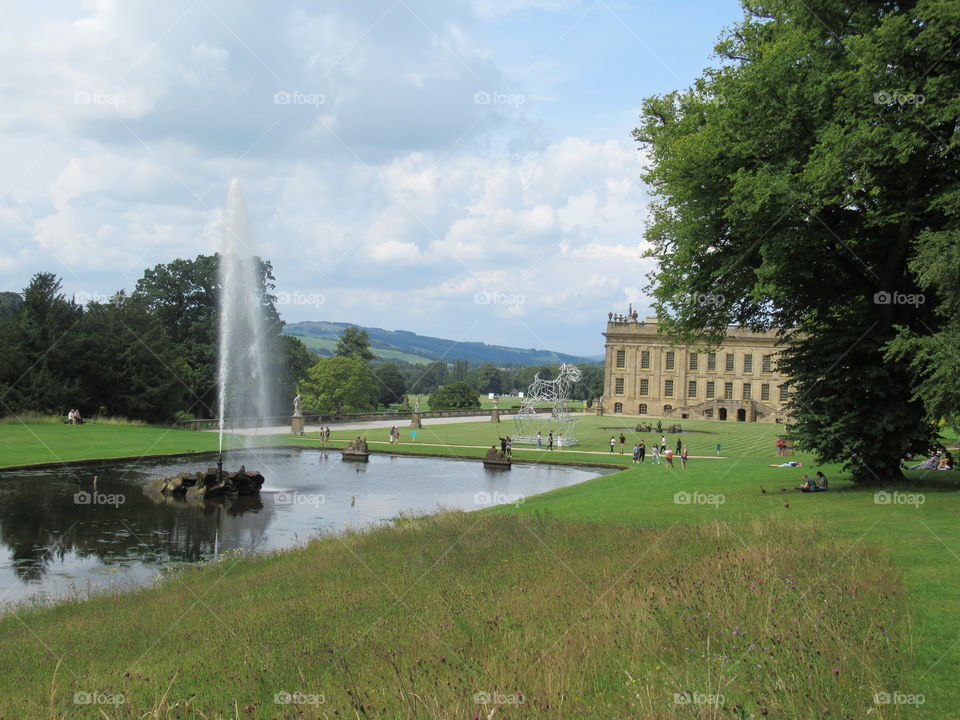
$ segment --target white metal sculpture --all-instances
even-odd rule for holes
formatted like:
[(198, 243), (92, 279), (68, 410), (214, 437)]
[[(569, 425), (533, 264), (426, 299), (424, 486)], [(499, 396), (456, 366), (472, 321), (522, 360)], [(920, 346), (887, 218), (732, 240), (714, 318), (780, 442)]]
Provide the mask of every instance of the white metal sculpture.
[[(582, 372), (575, 365), (561, 364), (557, 377), (551, 380), (541, 379), (538, 372), (523, 401), (519, 412), (515, 419), (516, 430), (512, 439), (514, 443), (535, 444), (538, 430), (545, 437), (552, 431), (555, 439), (562, 437), (562, 445), (566, 447), (577, 445), (575, 427), (579, 418), (570, 416), (568, 404), (570, 392), (574, 384), (582, 378)], [(552, 404), (550, 415), (536, 413), (536, 405), (547, 401)]]

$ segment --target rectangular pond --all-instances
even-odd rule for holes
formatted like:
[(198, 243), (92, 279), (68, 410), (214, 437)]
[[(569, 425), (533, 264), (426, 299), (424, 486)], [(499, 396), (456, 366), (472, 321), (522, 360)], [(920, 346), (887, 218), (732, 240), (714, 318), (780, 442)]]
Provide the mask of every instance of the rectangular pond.
[(229, 452), (224, 470), (235, 470), (241, 463), (267, 477), (260, 495), (193, 504), (174, 498), (144, 494), (143, 487), (153, 478), (206, 469), (214, 464), (214, 458), (166, 459), (0, 472), (0, 606), (35, 596), (56, 599), (74, 594), (149, 583), (166, 569), (194, 563), (227, 551), (261, 552), (292, 547), (319, 533), (386, 522), (402, 513), (425, 513), (439, 508), (472, 510), (491, 505), (521, 501), (525, 497), (585, 481), (609, 470), (516, 463), (510, 471), (486, 469), (477, 461), (371, 454), (369, 463), (343, 462), (336, 451), (285, 449)]

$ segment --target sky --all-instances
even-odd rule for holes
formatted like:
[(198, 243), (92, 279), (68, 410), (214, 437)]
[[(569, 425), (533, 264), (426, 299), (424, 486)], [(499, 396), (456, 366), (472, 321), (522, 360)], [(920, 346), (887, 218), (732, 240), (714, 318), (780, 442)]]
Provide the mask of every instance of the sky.
[(713, 59), (713, 47), (719, 34), (743, 16), (738, 2), (723, 0), (329, 0), (322, 2), (223, 0), (105, 0), (5, 3), (0, 49), (0, 290), (21, 291), (37, 271), (58, 274), (67, 296), (103, 301), (120, 289), (130, 290), (149, 266), (220, 250), (229, 181), (238, 177), (249, 209), (251, 249), (273, 263), (279, 312), (285, 321), (339, 321), (456, 339), (588, 355), (601, 355), (607, 313), (650, 309), (644, 289), (653, 260), (641, 258), (650, 196), (641, 179), (644, 156), (631, 136), (644, 97), (688, 88)]

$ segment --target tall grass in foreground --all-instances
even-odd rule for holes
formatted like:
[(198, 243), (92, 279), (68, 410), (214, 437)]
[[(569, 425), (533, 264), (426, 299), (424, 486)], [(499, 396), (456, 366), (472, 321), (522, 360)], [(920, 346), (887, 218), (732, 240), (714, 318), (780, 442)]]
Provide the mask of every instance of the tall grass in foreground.
[[(905, 637), (905, 597), (882, 552), (853, 543), (824, 540), (818, 526), (765, 520), (743, 525), (678, 526), (658, 531), (562, 522), (543, 516), (449, 513), (401, 520), (393, 527), (322, 538), (282, 555), (225, 560), (209, 568), (187, 570), (152, 589), (0, 617), (0, 717), (199, 718), (567, 718), (809, 718), (894, 717), (898, 706), (875, 704), (875, 693), (891, 693), (904, 686), (898, 674)], [(91, 697), (102, 704), (76, 704)]]

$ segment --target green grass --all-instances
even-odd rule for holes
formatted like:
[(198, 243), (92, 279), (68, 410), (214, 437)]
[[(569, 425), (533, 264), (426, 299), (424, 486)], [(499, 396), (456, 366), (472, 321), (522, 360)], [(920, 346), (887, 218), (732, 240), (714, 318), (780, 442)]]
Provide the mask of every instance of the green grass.
[[(787, 718), (808, 717), (810, 704), (834, 717), (851, 717), (883, 689), (902, 685), (898, 663), (906, 638), (906, 610), (901, 590), (882, 554), (819, 537), (818, 527), (780, 521), (757, 522), (743, 529), (723, 525), (627, 531), (610, 524), (563, 523), (543, 517), (453, 513), (401, 522), (397, 527), (313, 542), (301, 550), (239, 562), (229, 558), (203, 571), (186, 570), (157, 589), (21, 613), (0, 621), (5, 673), (0, 678), (0, 711), (13, 717), (101, 717), (229, 717), (320, 717), (472, 718), (501, 706), (495, 717), (669, 718), (691, 716), (690, 699), (714, 716), (713, 695), (722, 705)], [(123, 706), (77, 706), (76, 692), (124, 698)], [(288, 708), (275, 702), (278, 693), (301, 693), (318, 704)], [(854, 605), (834, 602), (837, 596), (856, 596)]]
[[(607, 440), (636, 419), (585, 416), (578, 430), (581, 446), (557, 454), (517, 447), (517, 459), (625, 464), (628, 470), (482, 513), (457, 513), (403, 522), (397, 528), (327, 539), (296, 551), (185, 572), (157, 589), (26, 611), (0, 619), (0, 717), (139, 717), (154, 709), (159, 717), (287, 717), (289, 709), (272, 703), (276, 691), (324, 694), (324, 705), (297, 707), (310, 717), (422, 717), (486, 717), (487, 708), (472, 703), (474, 693), (524, 693), (524, 704), (506, 702), (496, 717), (750, 717), (766, 707), (769, 717), (941, 718), (960, 707), (960, 498), (956, 473), (911, 472), (912, 485), (884, 490), (917, 495), (915, 504), (875, 503), (875, 489), (856, 488), (830, 466), (831, 493), (806, 495), (793, 491), (802, 473), (818, 469), (807, 455), (795, 455), (803, 469), (774, 469), (777, 425), (685, 421), (683, 439), (694, 458), (687, 469), (632, 465), (629, 455), (608, 457)], [(412, 444), (404, 427), (399, 452), (478, 456), (513, 423), (428, 424)], [(147, 454), (147, 445), (189, 450), (214, 435), (105, 425), (96, 438), (111, 456)], [(119, 708), (73, 706), (73, 692), (121, 692), (130, 702)], [(674, 703), (675, 691), (725, 696), (723, 707)], [(874, 692), (924, 698), (923, 705), (874, 705)], [(29, 431), (9, 442), (0, 427), (2, 452), (32, 442)], [(374, 449), (388, 449), (383, 429), (364, 432)], [(47, 435), (90, 428), (30, 426), (45, 441)], [(335, 431), (335, 446), (358, 432)], [(749, 633), (733, 648), (734, 629)], [(35, 444), (18, 452), (44, 454)], [(628, 450), (638, 435), (627, 430)], [(677, 502), (679, 492), (696, 501)]]
[[(71, 462), (82, 460), (105, 458), (138, 457), (201, 451), (215, 451), (218, 446), (218, 437), (215, 433), (184, 430), (134, 424), (106, 423), (88, 421), (83, 425), (73, 426), (62, 423), (20, 424), (0, 424), (0, 468), (30, 464)], [(261, 436), (254, 439), (257, 444), (280, 444), (294, 439), (283, 436)], [(238, 447), (242, 444), (239, 438), (227, 436), (226, 447)]]

